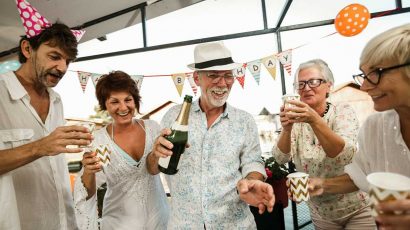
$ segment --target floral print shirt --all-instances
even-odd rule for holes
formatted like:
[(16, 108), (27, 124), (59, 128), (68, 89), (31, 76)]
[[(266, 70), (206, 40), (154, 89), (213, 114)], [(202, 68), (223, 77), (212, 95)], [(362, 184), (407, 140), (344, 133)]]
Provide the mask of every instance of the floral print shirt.
[[(298, 123), (293, 125), (291, 137), (291, 150), (290, 154), (284, 154), (276, 145), (273, 149), (273, 153), (276, 160), (280, 163), (289, 162), (292, 158), (297, 170), (308, 174), (312, 177), (330, 178), (344, 174), (344, 166), (352, 162), (352, 158), (357, 150), (356, 142), (358, 133), (359, 125), (356, 115), (352, 108), (347, 104), (342, 104), (336, 105), (330, 104), (329, 110), (322, 119), (324, 119), (329, 127), (338, 135), (344, 139), (345, 143), (344, 149), (340, 152), (338, 156), (333, 158), (327, 157), (323, 149), (309, 124), (305, 123)], [(350, 215), (359, 209), (367, 206), (367, 195), (363, 192), (353, 192), (348, 194), (324, 195), (311, 198), (308, 203), (311, 212), (317, 213), (324, 218), (330, 220), (336, 220)]]
[[(188, 142), (190, 146), (182, 155), (178, 166), (179, 170), (175, 175), (167, 176), (171, 194), (171, 211), (168, 229), (217, 229), (256, 229), (254, 218), (247, 204), (240, 200), (236, 187), (238, 181), (254, 171), (266, 176), (262, 159), (256, 123), (251, 115), (241, 110), (234, 108), (227, 104), (224, 111), (211, 126), (207, 129), (207, 121), (205, 113), (201, 111), (198, 100), (193, 102), (189, 115)], [(181, 104), (171, 108), (163, 118), (161, 127), (171, 127), (181, 108)]]

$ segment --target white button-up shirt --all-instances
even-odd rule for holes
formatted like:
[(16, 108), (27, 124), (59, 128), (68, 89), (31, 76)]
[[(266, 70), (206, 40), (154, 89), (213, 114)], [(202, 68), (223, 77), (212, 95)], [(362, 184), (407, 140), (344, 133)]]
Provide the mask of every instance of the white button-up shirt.
[[(204, 229), (204, 225), (208, 229), (256, 229), (254, 218), (247, 204), (240, 199), (236, 189), (237, 182), (251, 172), (259, 172), (266, 177), (262, 160), (256, 123), (251, 115), (246, 112), (227, 105), (224, 111), (209, 129), (207, 126), (206, 114), (200, 109), (198, 101), (194, 101), (191, 108), (189, 118), (188, 142), (190, 146), (182, 155), (178, 166), (179, 170), (176, 175), (169, 176), (171, 197), (171, 212), (168, 229)], [(180, 104), (170, 109), (164, 117), (161, 123), (162, 127), (171, 127), (181, 108)]]
[[(9, 174), (12, 179), (8, 181), (9, 187), (8, 192), (0, 192), (0, 200), (12, 200), (13, 189), (15, 193), (16, 202), (9, 202), (8, 206), (13, 210), (18, 212), (18, 217), (7, 220), (8, 215), (0, 215), (0, 224), (13, 221), (17, 222), (19, 217), (21, 229), (34, 229), (38, 230), (47, 229), (77, 229), (74, 215), (72, 195), (71, 196), (69, 177), (67, 163), (63, 154), (50, 157), (43, 157), (16, 169), (7, 174), (1, 175), (3, 181)], [(27, 92), (12, 72), (0, 75), (0, 140), (3, 148), (8, 149), (17, 147), (39, 139), (51, 133), (55, 128), (64, 124), (63, 109), (61, 100), (58, 94), (51, 89), (48, 89), (50, 100), (50, 109), (44, 124), (30, 103), (30, 98)], [(0, 213), (9, 211), (3, 209), (3, 202)]]
[(374, 172), (391, 172), (401, 174), (410, 177), (410, 172), (409, 168), (410, 162), (410, 152), (408, 147), (404, 141), (400, 128), (399, 116), (395, 110), (388, 110), (388, 111), (377, 113), (370, 116), (361, 127), (358, 138), (359, 148), (357, 154), (353, 157), (353, 162), (345, 167), (345, 171), (351, 178), (357, 187), (364, 191), (368, 192), (369, 185), (366, 179), (367, 175)]

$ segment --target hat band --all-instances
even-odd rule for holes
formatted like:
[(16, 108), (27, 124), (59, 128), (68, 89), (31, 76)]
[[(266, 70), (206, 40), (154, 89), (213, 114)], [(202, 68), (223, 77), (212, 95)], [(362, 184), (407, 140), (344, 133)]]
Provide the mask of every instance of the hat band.
[(212, 60), (198, 63), (195, 64), (195, 68), (202, 69), (210, 67), (217, 66), (225, 65), (234, 63), (232, 57), (227, 57), (229, 58), (224, 58)]

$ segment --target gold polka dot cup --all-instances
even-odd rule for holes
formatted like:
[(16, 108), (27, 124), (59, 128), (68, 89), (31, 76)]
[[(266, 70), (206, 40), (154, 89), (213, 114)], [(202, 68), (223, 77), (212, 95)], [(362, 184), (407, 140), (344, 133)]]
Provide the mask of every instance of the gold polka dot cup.
[(288, 180), (289, 189), (293, 199), (297, 202), (308, 201), (310, 198), (308, 187), (309, 175), (305, 173), (301, 172), (294, 172), (296, 173), (292, 173), (287, 176)]
[[(382, 214), (375, 209), (375, 206), (381, 203), (387, 202), (395, 200), (402, 200), (410, 198), (410, 178), (400, 174), (385, 172), (375, 172), (377, 173), (372, 173), (367, 176), (367, 180), (369, 183), (369, 192), (370, 204), (372, 211), (372, 215), (375, 217), (380, 214)], [(398, 215), (403, 213), (399, 212), (394, 213)]]
[(288, 103), (288, 101), (293, 100), (298, 100), (299, 102), (300, 98), (300, 95), (296, 94), (286, 94), (282, 96), (282, 100), (283, 102), (284, 108), (290, 108), (295, 106), (293, 105)]

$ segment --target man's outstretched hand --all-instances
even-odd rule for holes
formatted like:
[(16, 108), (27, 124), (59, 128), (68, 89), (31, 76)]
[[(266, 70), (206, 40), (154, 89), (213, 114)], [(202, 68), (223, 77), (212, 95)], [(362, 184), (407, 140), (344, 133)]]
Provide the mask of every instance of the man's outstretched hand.
[(272, 212), (275, 201), (275, 198), (272, 186), (270, 184), (254, 179), (245, 179), (240, 180), (237, 184), (237, 189), (241, 200), (254, 207), (258, 207), (259, 211), (259, 214), (263, 214), (266, 209), (270, 212)]

